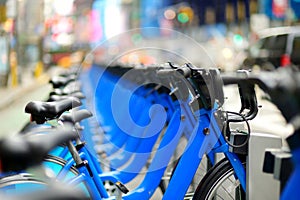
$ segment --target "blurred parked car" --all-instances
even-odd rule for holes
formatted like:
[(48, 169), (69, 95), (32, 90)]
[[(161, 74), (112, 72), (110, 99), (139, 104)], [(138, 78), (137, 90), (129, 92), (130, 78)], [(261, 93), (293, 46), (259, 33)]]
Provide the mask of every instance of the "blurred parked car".
[(287, 27), (281, 27), (265, 29), (258, 34), (259, 38), (257, 42), (249, 47), (247, 51), (247, 58), (243, 62), (242, 68), (246, 68), (251, 69), (254, 65), (258, 65), (262, 70), (273, 70), (279, 67), (284, 67), (292, 65), (300, 66), (300, 26), (291, 26)]

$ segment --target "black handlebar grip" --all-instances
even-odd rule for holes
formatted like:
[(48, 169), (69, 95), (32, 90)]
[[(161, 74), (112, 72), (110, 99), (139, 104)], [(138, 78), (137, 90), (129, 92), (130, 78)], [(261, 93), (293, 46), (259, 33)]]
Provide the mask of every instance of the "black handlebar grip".
[(223, 79), (223, 84), (226, 85), (237, 84), (246, 79), (244, 78), (238, 77), (235, 75), (221, 75), (222, 81)]

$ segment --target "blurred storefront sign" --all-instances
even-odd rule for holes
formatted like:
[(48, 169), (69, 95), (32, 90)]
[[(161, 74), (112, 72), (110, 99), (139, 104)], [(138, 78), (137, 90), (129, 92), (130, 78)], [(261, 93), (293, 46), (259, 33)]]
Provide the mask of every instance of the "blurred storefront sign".
[(272, 20), (284, 20), (286, 17), (287, 11), (289, 6), (289, 2), (292, 0), (260, 0), (260, 12), (264, 14), (270, 18)]
[(300, 17), (300, 0), (259, 0), (259, 9), (260, 13), (265, 14), (271, 20), (280, 20), (278, 21), (287, 20), (293, 20), (297, 21)]
[(279, 18), (283, 18), (285, 17), (288, 6), (288, 1), (286, 0), (273, 0), (272, 3), (272, 11), (275, 17)]

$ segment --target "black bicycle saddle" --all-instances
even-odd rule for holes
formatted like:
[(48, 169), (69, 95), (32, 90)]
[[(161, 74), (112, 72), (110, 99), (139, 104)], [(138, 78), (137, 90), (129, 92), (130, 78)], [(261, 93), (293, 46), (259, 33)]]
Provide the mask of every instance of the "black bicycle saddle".
[(57, 101), (65, 99), (71, 96), (74, 97), (78, 98), (79, 99), (84, 99), (85, 97), (85, 95), (81, 92), (76, 92), (74, 93), (73, 93), (69, 95), (50, 95), (49, 100), (48, 98), (48, 102)]
[(92, 116), (92, 113), (89, 111), (85, 109), (81, 109), (83, 110), (78, 110), (67, 113), (62, 114), (60, 118), (59, 119), (63, 122), (70, 122), (74, 124), (81, 121), (82, 120), (88, 118)]
[(52, 84), (53, 88), (57, 88), (66, 86), (69, 83), (76, 80), (77, 76), (75, 75), (69, 75), (71, 76), (64, 77), (60, 76), (56, 76), (52, 77), (50, 81), (48, 82)]
[(45, 122), (46, 121), (57, 118), (64, 112), (69, 110), (75, 107), (81, 106), (81, 102), (78, 98), (74, 97), (67, 97), (67, 98), (57, 101), (51, 102), (33, 101), (28, 103), (25, 108), (25, 112), (31, 114), (31, 121), (38, 123), (36, 124), (41, 124)]
[(79, 91), (81, 91), (81, 83), (76, 81), (72, 82), (71, 82), (68, 84), (63, 88), (58, 88), (54, 89), (51, 93), (50, 91), (50, 95), (69, 95), (75, 93)]

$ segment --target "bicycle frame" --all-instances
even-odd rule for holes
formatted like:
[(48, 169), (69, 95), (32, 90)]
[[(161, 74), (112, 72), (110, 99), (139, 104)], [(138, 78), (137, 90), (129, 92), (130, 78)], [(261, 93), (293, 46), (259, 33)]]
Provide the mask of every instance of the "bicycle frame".
[[(151, 153), (151, 146), (147, 153), (143, 153), (143, 154), (134, 159), (134, 162), (130, 164), (127, 170), (110, 172), (108, 173), (103, 173), (99, 174), (99, 169), (98, 165), (94, 163), (91, 157), (89, 157), (89, 153), (82, 151), (83, 147), (80, 151), (80, 157), (86, 160), (88, 164), (80, 166), (78, 168), (80, 175), (68, 181), (71, 184), (75, 185), (84, 182), (89, 186), (87, 186), (91, 194), (95, 199), (99, 199), (99, 195), (104, 198), (107, 198), (107, 193), (104, 188), (103, 181), (108, 180), (114, 182), (118, 181), (127, 182), (133, 179), (137, 175), (138, 175), (140, 171), (145, 165)], [(166, 143), (162, 141), (170, 141), (174, 136), (176, 125), (178, 126), (178, 119), (180, 119), (179, 111), (174, 113), (174, 114), (166, 131), (162, 140), (161, 144)], [(69, 167), (70, 167), (74, 164), (74, 160), (72, 158), (59, 175), (58, 178), (63, 179)], [(156, 134), (155, 136), (146, 139), (144, 143), (155, 142), (159, 134)], [(174, 142), (173, 149), (177, 146)], [(180, 137), (177, 136), (177, 143)], [(180, 132), (179, 136), (183, 133), (181, 130)]]

